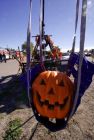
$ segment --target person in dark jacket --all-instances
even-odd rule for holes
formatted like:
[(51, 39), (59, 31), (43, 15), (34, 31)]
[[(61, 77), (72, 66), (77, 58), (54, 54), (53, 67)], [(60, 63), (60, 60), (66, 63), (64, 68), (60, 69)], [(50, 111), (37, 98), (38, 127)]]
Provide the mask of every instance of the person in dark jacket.
[(0, 62), (2, 62), (2, 54), (0, 52)]
[(6, 63), (6, 56), (4, 52), (3, 53), (2, 58), (5, 63)]

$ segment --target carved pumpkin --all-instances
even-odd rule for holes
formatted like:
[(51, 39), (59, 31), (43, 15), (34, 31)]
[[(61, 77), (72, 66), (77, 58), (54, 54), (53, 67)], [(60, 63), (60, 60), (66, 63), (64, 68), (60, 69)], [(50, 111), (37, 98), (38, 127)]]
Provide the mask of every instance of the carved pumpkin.
[(72, 103), (73, 94), (74, 90), (74, 86), (70, 79), (67, 76), (67, 75), (61, 72), (53, 71), (46, 71), (41, 73), (40, 73), (38, 77), (35, 80), (32, 86), (33, 102), (35, 107), (37, 111), (40, 115), (45, 117), (52, 118), (62, 119), (66, 117), (67, 117), (68, 114), (70, 110)]

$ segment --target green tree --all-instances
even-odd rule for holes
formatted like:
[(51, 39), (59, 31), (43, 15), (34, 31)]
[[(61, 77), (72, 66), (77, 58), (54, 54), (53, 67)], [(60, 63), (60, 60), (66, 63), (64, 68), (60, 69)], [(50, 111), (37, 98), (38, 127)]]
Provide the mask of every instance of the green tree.
[[(25, 41), (22, 45), (22, 51), (26, 54), (27, 43)], [(31, 41), (30, 46), (30, 50), (31, 54), (32, 54), (34, 47), (33, 43)]]

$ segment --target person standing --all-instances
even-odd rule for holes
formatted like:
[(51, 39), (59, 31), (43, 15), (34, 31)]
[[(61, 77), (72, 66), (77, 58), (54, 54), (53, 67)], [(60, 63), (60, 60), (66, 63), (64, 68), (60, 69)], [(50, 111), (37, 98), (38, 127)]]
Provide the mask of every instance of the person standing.
[(3, 53), (2, 58), (5, 63), (6, 63), (6, 56), (4, 52)]
[(2, 62), (2, 54), (0, 52), (0, 62)]

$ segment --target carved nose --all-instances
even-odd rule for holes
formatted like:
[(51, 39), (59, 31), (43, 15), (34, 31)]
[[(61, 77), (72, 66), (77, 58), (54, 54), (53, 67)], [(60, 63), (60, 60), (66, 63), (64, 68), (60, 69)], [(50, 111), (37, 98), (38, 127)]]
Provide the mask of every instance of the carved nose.
[(53, 88), (51, 88), (48, 93), (49, 94), (51, 95), (52, 94), (53, 96), (54, 92)]

